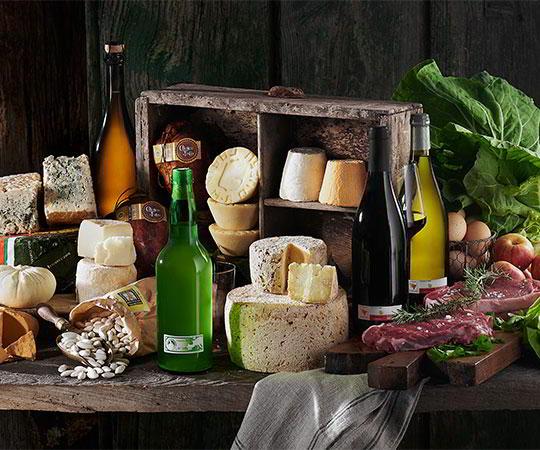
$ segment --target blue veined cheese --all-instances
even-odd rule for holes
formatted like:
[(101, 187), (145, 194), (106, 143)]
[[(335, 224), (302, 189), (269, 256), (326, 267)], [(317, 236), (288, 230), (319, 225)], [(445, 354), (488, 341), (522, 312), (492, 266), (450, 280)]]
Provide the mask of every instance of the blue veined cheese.
[(287, 278), (289, 263), (309, 263), (327, 265), (327, 247), (323, 240), (304, 236), (281, 236), (258, 240), (251, 245), (249, 251), (251, 281), (257, 290), (278, 294), (284, 294), (287, 290)]
[(301, 301), (307, 303), (326, 303), (337, 296), (338, 288), (337, 272), (335, 266), (322, 266), (318, 264), (293, 263), (289, 265), (288, 274), (288, 296), (293, 300)]
[(348, 305), (345, 291), (340, 289), (336, 297), (325, 304), (307, 304), (292, 300), (287, 295), (278, 295), (256, 291), (252, 285), (235, 289), (228, 294), (225, 309), (225, 324), (230, 358), (236, 365), (249, 370), (260, 372), (301, 371), (322, 367), (325, 353), (333, 346), (346, 340), (348, 336)]
[(0, 177), (0, 235), (10, 235), (34, 232), (39, 230), (39, 197), (42, 189), (41, 176), (37, 173), (26, 173), (28, 174), (12, 175)]

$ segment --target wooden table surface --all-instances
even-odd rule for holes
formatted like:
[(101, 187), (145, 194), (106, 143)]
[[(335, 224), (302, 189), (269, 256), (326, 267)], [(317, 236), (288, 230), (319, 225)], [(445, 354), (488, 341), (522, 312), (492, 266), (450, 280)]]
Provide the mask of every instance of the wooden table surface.
[[(208, 373), (189, 375), (175, 375), (158, 369), (154, 356), (145, 357), (133, 362), (123, 375), (112, 380), (86, 381), (59, 377), (57, 367), (69, 360), (52, 350), (41, 352), (39, 360), (33, 362), (21, 361), (0, 365), (0, 410), (28, 410), (82, 413), (103, 412), (202, 412), (207, 411), (226, 412), (242, 412), (246, 410), (255, 384), (264, 374), (241, 370), (232, 365), (225, 354), (217, 355), (214, 369)], [(478, 386), (469, 388), (430, 384), (425, 387), (416, 412), (454, 411), (527, 410), (540, 409), (540, 362), (532, 360), (528, 362), (521, 361), (506, 369), (490, 380)]]

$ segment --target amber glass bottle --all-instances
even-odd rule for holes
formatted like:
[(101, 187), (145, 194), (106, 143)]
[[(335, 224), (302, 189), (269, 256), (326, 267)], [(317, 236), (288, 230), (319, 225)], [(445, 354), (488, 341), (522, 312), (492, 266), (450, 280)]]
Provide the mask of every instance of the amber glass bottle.
[(93, 166), (94, 186), (99, 217), (104, 217), (113, 212), (117, 203), (136, 191), (136, 170), (134, 136), (125, 104), (123, 67), (124, 63), (124, 44), (108, 43), (105, 47), (105, 61), (107, 66), (108, 88), (108, 104), (102, 127), (93, 156)]

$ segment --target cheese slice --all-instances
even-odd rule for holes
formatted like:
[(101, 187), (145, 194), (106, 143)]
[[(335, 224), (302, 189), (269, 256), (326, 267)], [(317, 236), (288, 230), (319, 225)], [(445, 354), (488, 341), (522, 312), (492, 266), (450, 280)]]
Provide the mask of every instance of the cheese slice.
[(98, 220), (91, 219), (82, 221), (79, 231), (78, 240), (78, 256), (85, 258), (94, 258), (95, 256), (97, 246), (110, 237), (133, 237), (133, 231), (131, 226), (128, 222), (104, 219)]
[(10, 356), (4, 348), (0, 347), (0, 364), (8, 360)]
[(327, 247), (323, 240), (304, 236), (282, 236), (262, 239), (253, 243), (249, 248), (251, 281), (258, 290), (281, 295), (287, 291), (287, 278), (289, 263), (312, 263), (324, 265), (327, 263)]
[(21, 336), (18, 340), (6, 347), (6, 351), (10, 356), (17, 357), (29, 360), (35, 360), (37, 351), (36, 348), (35, 338), (32, 331), (28, 331), (27, 333)]
[(128, 266), (135, 263), (136, 259), (136, 252), (132, 237), (124, 236), (112, 236), (98, 243), (95, 249), (94, 260), (96, 264), (111, 266)]
[(218, 155), (209, 167), (206, 178), (206, 189), (211, 198), (218, 202), (229, 204), (237, 203), (245, 201), (253, 197), (257, 190), (259, 178), (259, 170), (258, 159), (256, 155), (248, 149), (243, 147), (236, 147), (226, 150)]
[(316, 201), (318, 200), (327, 162), (325, 151), (321, 149), (312, 147), (293, 148), (288, 152), (280, 185), (279, 196), (283, 199), (296, 202), (309, 201)]
[(364, 190), (366, 179), (366, 170), (363, 162), (356, 160), (332, 160), (328, 161), (319, 197), (320, 203), (343, 207), (357, 207), (360, 203)]
[(277, 295), (258, 291), (252, 284), (229, 291), (225, 306), (225, 324), (229, 353), (232, 361), (239, 366), (249, 370), (261, 372), (300, 371), (313, 369), (321, 366), (326, 352), (333, 346), (346, 340), (348, 336), (348, 305), (345, 290), (340, 290), (334, 299), (325, 304), (308, 304), (292, 300), (287, 295)]
[(336, 268), (328, 265), (324, 266), (317, 264), (305, 264), (291, 263), (288, 269), (288, 296), (293, 300), (301, 301), (307, 303), (326, 303), (331, 300), (337, 295), (338, 289), (338, 284)]
[(76, 287), (77, 297), (79, 302), (98, 297), (125, 286), (136, 281), (137, 273), (135, 266), (133, 265), (117, 267), (105, 266), (96, 263), (91, 259), (84, 258), (80, 260), (77, 266), (76, 281)]

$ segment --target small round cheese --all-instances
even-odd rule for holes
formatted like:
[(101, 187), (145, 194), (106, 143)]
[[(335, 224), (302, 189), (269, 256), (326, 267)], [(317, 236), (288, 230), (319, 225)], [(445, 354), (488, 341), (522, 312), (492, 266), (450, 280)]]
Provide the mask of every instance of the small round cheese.
[(364, 190), (366, 178), (366, 170), (363, 162), (356, 160), (330, 160), (327, 164), (325, 173), (319, 197), (320, 203), (343, 207), (357, 207), (360, 203)]
[(259, 170), (258, 159), (256, 155), (248, 149), (243, 147), (235, 147), (227, 150), (218, 155), (209, 167), (206, 178), (206, 189), (211, 198), (218, 202), (229, 204), (243, 202), (253, 197), (257, 189), (259, 178)]
[(211, 224), (209, 227), (210, 234), (223, 254), (229, 256), (244, 256), (248, 253), (250, 245), (259, 238), (259, 230), (233, 231), (223, 229), (216, 224)]
[(257, 226), (258, 220), (258, 203), (226, 204), (217, 202), (210, 198), (207, 201), (209, 208), (218, 226), (224, 230), (241, 231), (252, 230)]
[(98, 297), (125, 286), (136, 281), (137, 276), (137, 272), (134, 265), (116, 267), (97, 264), (91, 259), (85, 258), (80, 260), (77, 266), (76, 277), (76, 288), (77, 298), (79, 302)]
[(333, 346), (347, 339), (348, 333), (348, 309), (346, 293), (341, 288), (336, 298), (325, 304), (306, 304), (292, 300), (287, 296), (258, 292), (251, 284), (229, 292), (225, 307), (225, 323), (229, 352), (232, 361), (239, 366), (246, 369), (259, 372), (302, 371), (316, 368), (322, 366), (325, 353)]
[(319, 196), (326, 166), (327, 160), (326, 155), (324, 150), (317, 148), (309, 147), (293, 148), (288, 152), (282, 176), (279, 193), (280, 198), (294, 202), (311, 201), (317, 201)]

